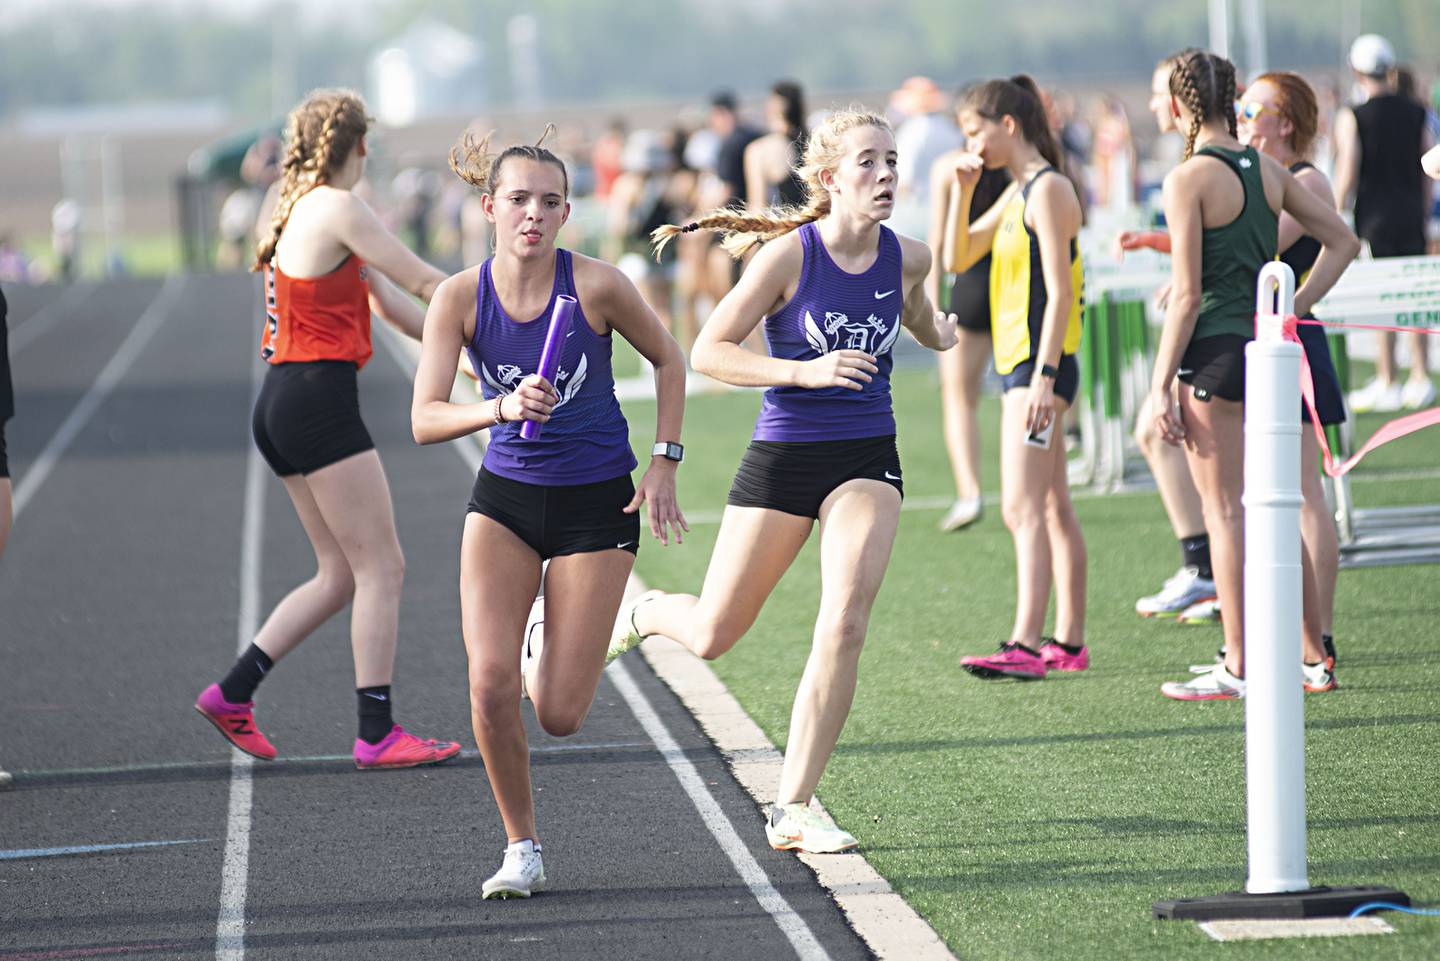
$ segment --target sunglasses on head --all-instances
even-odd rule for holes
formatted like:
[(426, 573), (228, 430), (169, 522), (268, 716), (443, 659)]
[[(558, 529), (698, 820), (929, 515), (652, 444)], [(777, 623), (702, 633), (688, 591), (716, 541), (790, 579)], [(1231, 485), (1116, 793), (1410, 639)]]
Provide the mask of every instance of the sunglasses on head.
[(1249, 121), (1253, 121), (1264, 112), (1266, 108), (1263, 104), (1253, 101), (1236, 101), (1235, 108), (1237, 118)]

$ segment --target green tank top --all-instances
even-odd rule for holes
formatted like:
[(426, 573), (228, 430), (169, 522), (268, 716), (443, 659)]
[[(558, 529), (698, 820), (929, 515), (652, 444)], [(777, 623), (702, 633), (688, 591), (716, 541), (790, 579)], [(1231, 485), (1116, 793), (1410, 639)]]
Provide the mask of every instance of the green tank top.
[(1278, 217), (1268, 206), (1263, 188), (1260, 160), (1254, 147), (1236, 151), (1207, 145), (1196, 153), (1220, 159), (1238, 175), (1244, 191), (1244, 205), (1240, 214), (1228, 225), (1202, 230), (1202, 292), (1200, 309), (1192, 341), (1227, 333), (1253, 337), (1258, 271), (1274, 257), (1278, 243)]

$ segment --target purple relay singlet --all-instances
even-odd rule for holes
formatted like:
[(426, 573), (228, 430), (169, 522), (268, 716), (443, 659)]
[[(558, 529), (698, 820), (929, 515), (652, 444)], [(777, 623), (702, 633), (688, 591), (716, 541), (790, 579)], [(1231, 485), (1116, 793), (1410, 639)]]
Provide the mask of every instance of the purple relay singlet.
[(801, 442), (867, 438), (896, 433), (890, 393), (892, 349), (898, 335), (903, 305), (901, 246), (893, 231), (881, 225), (878, 256), (869, 269), (857, 275), (844, 271), (831, 259), (813, 222), (799, 228), (805, 255), (800, 282), (793, 298), (765, 321), (765, 333), (771, 356), (806, 362), (838, 349), (858, 349), (876, 356), (878, 371), (861, 392), (842, 387), (814, 389), (787, 386), (767, 388), (753, 436), (755, 440)]
[[(589, 484), (628, 474), (638, 465), (629, 443), (628, 427), (615, 394), (611, 360), (612, 337), (595, 335), (577, 302), (554, 385), (560, 399), (539, 437), (530, 442), (520, 437), (518, 421), (492, 426), (483, 464), (491, 473), (524, 483), (551, 486)], [(539, 317), (520, 323), (508, 316), (495, 292), (491, 276), (493, 258), (482, 265), (478, 282), (475, 332), (467, 348), (472, 365), (481, 378), (483, 395), (487, 400), (513, 391), (523, 379), (537, 371), (556, 297), (561, 294), (576, 296), (570, 251), (557, 249), (555, 280), (550, 302)]]

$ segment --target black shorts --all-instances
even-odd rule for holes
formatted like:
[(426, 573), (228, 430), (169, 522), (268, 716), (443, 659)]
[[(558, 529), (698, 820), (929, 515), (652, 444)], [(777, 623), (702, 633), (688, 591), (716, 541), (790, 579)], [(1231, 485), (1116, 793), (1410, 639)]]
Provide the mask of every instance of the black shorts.
[(989, 334), (991, 330), (990, 298), (989, 294), (991, 257), (987, 255), (964, 273), (945, 275), (950, 287), (942, 309), (957, 316), (958, 325), (962, 328), (979, 333)]
[(751, 441), (730, 489), (726, 503), (732, 506), (765, 508), (805, 517), (818, 518), (822, 502), (838, 487), (853, 479), (871, 479), (890, 484), (903, 496), (902, 472), (894, 434), (879, 437), (807, 442)]
[(1402, 225), (1398, 228), (1388, 228), (1376, 231), (1374, 236), (1365, 238), (1369, 244), (1372, 257), (1377, 258), (1420, 256), (1426, 253), (1427, 245), (1423, 218), (1408, 225)]
[[(1345, 422), (1346, 416), (1341, 388), (1329, 345), (1325, 328), (1309, 324), (1299, 324), (1297, 330), (1311, 373), (1314, 389), (1316, 409), (1322, 425), (1333, 425)], [(1307, 423), (1311, 422), (1309, 411), (1302, 402), (1302, 422)]]
[(495, 520), (522, 540), (544, 560), (557, 556), (617, 549), (637, 554), (640, 535), (640, 513), (623, 513), (636, 491), (628, 473), (608, 480), (586, 484), (552, 486), (531, 484), (500, 476), (483, 467), (478, 472), (467, 510)]
[[(1079, 368), (1074, 355), (1063, 354), (1058, 365), (1058, 374), (1055, 380), (1054, 389), (1055, 396), (1062, 398), (1068, 406), (1073, 406), (1079, 384)], [(1010, 373), (1003, 375), (1002, 379), (1004, 391), (1020, 388), (1029, 388), (1036, 367), (1034, 359), (1019, 363)]]
[(281, 477), (311, 473), (359, 453), (375, 448), (360, 415), (356, 365), (349, 361), (314, 361), (270, 365), (252, 414), (252, 432), (257, 448), (275, 473)]
[(1236, 334), (1220, 334), (1191, 341), (1180, 362), (1179, 380), (1192, 386), (1196, 400), (1207, 401), (1214, 397), (1239, 402), (1244, 400), (1245, 376), (1245, 346), (1252, 339)]
[(0, 478), (8, 478), (10, 475), (8, 464), (8, 456), (5, 437), (5, 422), (0, 419)]

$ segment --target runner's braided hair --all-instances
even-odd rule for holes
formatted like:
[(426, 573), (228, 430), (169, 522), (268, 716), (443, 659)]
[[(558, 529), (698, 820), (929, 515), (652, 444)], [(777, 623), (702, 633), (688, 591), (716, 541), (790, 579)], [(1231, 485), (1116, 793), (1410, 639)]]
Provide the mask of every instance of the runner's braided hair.
[(568, 197), (568, 173), (562, 160), (542, 144), (556, 129), (554, 123), (548, 123), (534, 145), (513, 145), (494, 155), (491, 154), (490, 143), (494, 130), (477, 140), (472, 130), (467, 128), (450, 152), (449, 165), (458, 177), (484, 194), (493, 192), (504, 161), (513, 157), (519, 157), (556, 166), (561, 172), (566, 196)]
[(1177, 55), (1169, 81), (1170, 91), (1191, 113), (1190, 127), (1186, 132), (1184, 159), (1188, 160), (1193, 156), (1195, 144), (1204, 122), (1215, 119), (1223, 119), (1231, 137), (1237, 137), (1237, 120), (1234, 107), (1237, 86), (1235, 67), (1229, 60), (1204, 50), (1193, 50)]
[(273, 259), (278, 242), (296, 201), (315, 187), (328, 182), (345, 163), (368, 130), (369, 120), (363, 100), (355, 91), (337, 88), (315, 90), (289, 114), (285, 136), (286, 148), (282, 161), (279, 195), (272, 218), (270, 234), (257, 244), (256, 258), (251, 268), (254, 272), (263, 270)]
[(871, 125), (890, 133), (891, 126), (881, 115), (854, 107), (832, 114), (810, 134), (800, 163), (794, 170), (805, 187), (806, 199), (803, 206), (783, 206), (752, 212), (736, 208), (722, 208), (711, 210), (686, 225), (665, 224), (655, 229), (650, 236), (657, 259), (672, 238), (679, 234), (702, 230), (714, 230), (723, 234), (722, 247), (737, 260), (753, 247), (784, 235), (805, 224), (824, 218), (831, 210), (831, 196), (820, 181), (821, 170), (836, 170), (845, 153), (844, 134), (854, 129)]

